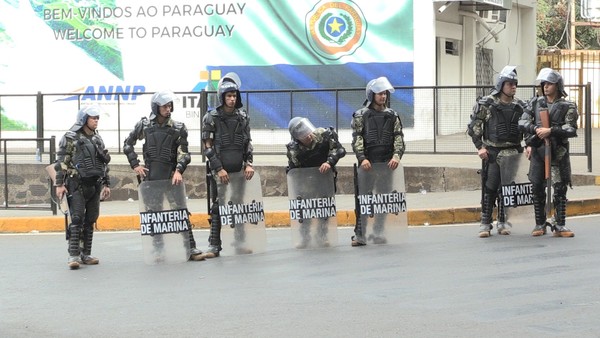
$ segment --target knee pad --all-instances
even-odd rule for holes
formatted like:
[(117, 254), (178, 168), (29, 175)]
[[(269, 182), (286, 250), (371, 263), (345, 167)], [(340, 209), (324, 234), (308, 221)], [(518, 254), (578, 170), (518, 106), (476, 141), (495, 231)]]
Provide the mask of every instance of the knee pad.
[(213, 202), (211, 206), (210, 213), (215, 216), (219, 216), (219, 207), (218, 203), (214, 202)]
[(82, 219), (79, 215), (73, 214), (71, 216), (71, 226), (75, 226), (80, 227), (82, 226)]
[(559, 183), (555, 183), (553, 187), (554, 191), (554, 195), (559, 195), (563, 196), (566, 195), (567, 190), (567, 186), (563, 183), (561, 182), (557, 182)]
[(545, 196), (546, 189), (545, 189), (546, 187), (542, 185), (533, 185), (532, 194), (533, 192), (534, 197), (537, 196)]
[(495, 199), (497, 197), (498, 193), (496, 190), (493, 190), (486, 187), (484, 192), (486, 196), (487, 195), (490, 196), (491, 199)]

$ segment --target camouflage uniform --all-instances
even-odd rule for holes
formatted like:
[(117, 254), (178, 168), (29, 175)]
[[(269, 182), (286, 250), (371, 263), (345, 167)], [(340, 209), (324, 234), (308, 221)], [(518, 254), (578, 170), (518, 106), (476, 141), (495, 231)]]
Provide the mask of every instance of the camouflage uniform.
[[(176, 171), (183, 175), (191, 161), (191, 156), (188, 150), (188, 130), (183, 122), (175, 121), (169, 116), (163, 123), (159, 123), (159, 107), (169, 104), (173, 108), (173, 102), (176, 98), (173, 92), (167, 91), (154, 93), (151, 103), (151, 112), (149, 117), (142, 117), (137, 123), (124, 141), (123, 151), (132, 169), (140, 166), (140, 161), (134, 148), (138, 140), (145, 140), (142, 149), (144, 166), (148, 171), (143, 181), (171, 180)], [(157, 194), (146, 186), (142, 186), (140, 190), (147, 210), (162, 210), (165, 197), (171, 207), (186, 205), (186, 201), (169, 191), (164, 194)], [(188, 239), (190, 251), (190, 260), (200, 260), (201, 251), (196, 246), (191, 223), (186, 233), (182, 233), (184, 240)], [(152, 241), (158, 261), (164, 247), (164, 240), (162, 235), (153, 235)]]
[(68, 250), (70, 256), (68, 265), (72, 269), (78, 268), (80, 263), (87, 264), (98, 264), (99, 260), (91, 255), (94, 226), (99, 216), (100, 202), (100, 197), (103, 187), (110, 187), (109, 168), (110, 156), (101, 137), (95, 129), (91, 135), (87, 135), (83, 128), (89, 116), (99, 116), (99, 110), (94, 107), (81, 109), (78, 115), (78, 121), (61, 139), (57, 153), (57, 160), (54, 166), (56, 173), (55, 186), (65, 186), (67, 190), (67, 198), (71, 220), (67, 230)]
[[(327, 161), (333, 169), (340, 158), (345, 155), (339, 156), (338, 152), (340, 148), (344, 150), (338, 140), (337, 133), (331, 128), (327, 129), (323, 128), (317, 128), (313, 133), (313, 139), (310, 146), (306, 147), (302, 143), (294, 140), (287, 144), (288, 170), (293, 168), (318, 166)], [(307, 153), (315, 150), (323, 142), (325, 138), (329, 145), (329, 150), (323, 161), (316, 161), (321, 163), (308, 164), (306, 160), (303, 161)]]
[[(337, 134), (333, 128), (316, 128), (310, 133), (311, 137), (311, 143), (307, 146), (293, 137), (295, 136), (292, 131), (292, 141), (287, 144), (287, 150), (288, 164), (287, 171), (296, 168), (319, 167), (325, 163), (329, 164), (333, 173), (333, 177), (334, 193), (337, 177), (337, 172), (335, 166), (340, 158), (344, 157), (346, 152), (342, 145), (339, 143)], [(306, 248), (311, 240), (310, 229), (316, 220), (316, 235), (315, 239), (318, 246), (322, 247), (330, 245), (327, 239), (328, 228), (327, 221), (324, 217), (316, 219), (305, 219), (301, 222), (300, 227), (301, 242), (297, 244), (296, 248), (301, 249)], [(305, 184), (298, 188), (301, 195), (315, 188)]]
[(555, 237), (574, 237), (573, 232), (565, 226), (566, 219), (567, 187), (571, 185), (571, 170), (569, 150), (569, 138), (577, 137), (577, 121), (579, 116), (576, 104), (565, 99), (564, 84), (559, 73), (548, 68), (541, 70), (538, 79), (543, 89), (543, 82), (557, 83), (558, 97), (552, 103), (548, 102), (546, 96), (534, 97), (528, 103), (519, 123), (525, 134), (526, 145), (532, 147), (530, 162), (529, 178), (533, 186), (533, 199), (536, 225), (532, 233), (533, 237), (546, 234), (546, 194), (545, 165), (544, 161), (545, 155), (545, 142), (536, 135), (536, 129), (541, 126), (540, 110), (548, 110), (550, 122), (551, 174), (554, 208), (555, 208), (553, 229)]
[[(488, 154), (488, 159), (483, 161), (482, 170), (482, 214), (480, 232), (480, 237), (488, 237), (491, 230), (492, 215), (495, 202), (498, 197), (501, 181), (501, 173), (499, 164), (502, 158), (524, 152), (521, 144), (522, 136), (518, 126), (518, 121), (523, 112), (524, 102), (514, 97), (512, 102), (507, 104), (502, 102), (498, 95), (489, 95), (478, 100), (474, 108), (468, 128), (468, 133), (471, 137), (473, 143), (478, 150), (485, 148)], [(498, 203), (498, 231), (502, 234), (511, 234), (506, 223), (504, 210), (501, 203)]]
[[(386, 162), (393, 158), (400, 161), (405, 151), (405, 144), (403, 138), (402, 123), (397, 113), (393, 110), (388, 108), (381, 112), (376, 111), (367, 107), (364, 107), (355, 112), (352, 119), (351, 125), (353, 132), (352, 148), (356, 155), (359, 165), (365, 158), (372, 162)], [(365, 115), (370, 115), (372, 114), (379, 114), (390, 117), (393, 122), (393, 129), (389, 130), (385, 130), (382, 128), (377, 128), (377, 130), (369, 131), (365, 130)], [(383, 158), (371, 158), (369, 150), (373, 147), (382, 147), (386, 148)], [(367, 133), (375, 136), (372, 138), (367, 138)]]
[[(405, 151), (405, 144), (403, 138), (402, 124), (398, 114), (390, 108), (386, 108), (382, 111), (371, 109), (369, 89), (367, 89), (367, 105), (354, 113), (351, 125), (353, 132), (352, 148), (357, 158), (359, 167), (365, 159), (372, 163), (387, 163), (392, 159), (400, 161)], [(385, 219), (382, 214), (377, 214), (373, 230), (375, 237), (372, 243), (379, 244), (387, 243), (385, 237), (383, 236)], [(360, 219), (360, 214), (357, 207), (356, 213), (357, 221), (354, 231), (355, 235), (352, 238), (352, 246), (359, 246), (366, 245), (366, 241), (365, 234)], [(377, 190), (384, 189), (388, 182), (369, 175), (372, 182), (366, 184)], [(357, 180), (355, 176), (355, 186), (357, 186)]]

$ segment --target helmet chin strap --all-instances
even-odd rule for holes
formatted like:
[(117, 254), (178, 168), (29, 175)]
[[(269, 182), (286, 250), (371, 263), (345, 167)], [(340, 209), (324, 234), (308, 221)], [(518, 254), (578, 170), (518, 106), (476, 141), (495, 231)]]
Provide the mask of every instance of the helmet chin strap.
[[(499, 92), (506, 97), (507, 97), (511, 100), (509, 101), (512, 102), (514, 98), (514, 95), (509, 95), (507, 94), (502, 90)], [(502, 97), (500, 96), (501, 101), (502, 101)]]

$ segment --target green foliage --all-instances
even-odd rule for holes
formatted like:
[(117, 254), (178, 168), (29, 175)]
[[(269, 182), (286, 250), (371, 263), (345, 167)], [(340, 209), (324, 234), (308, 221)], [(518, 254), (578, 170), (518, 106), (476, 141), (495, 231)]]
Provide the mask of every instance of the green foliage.
[(1, 130), (6, 131), (20, 131), (33, 130), (35, 129), (23, 122), (10, 119), (3, 114), (0, 114), (0, 126)]
[[(569, 19), (568, 0), (537, 0), (537, 44), (539, 49), (555, 48), (562, 49), (569, 49), (569, 35), (570, 33), (568, 23)], [(598, 41), (598, 28), (583, 26), (578, 26), (576, 29), (576, 37), (577, 49), (600, 49), (600, 44)], [(584, 21), (580, 15), (580, 6), (581, 0), (576, 0), (575, 7), (576, 21)]]

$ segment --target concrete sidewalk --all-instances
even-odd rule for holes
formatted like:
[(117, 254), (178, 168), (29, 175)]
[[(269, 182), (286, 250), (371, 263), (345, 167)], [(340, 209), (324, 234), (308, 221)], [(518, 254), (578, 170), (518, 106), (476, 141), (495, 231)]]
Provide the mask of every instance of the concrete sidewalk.
[[(464, 184), (457, 182), (456, 186), (464, 188), (455, 191), (412, 193), (407, 193), (408, 223), (413, 226), (479, 222), (480, 218), (480, 190), (465, 190), (467, 180), (471, 181), (474, 177), (464, 177)], [(567, 195), (569, 201), (567, 212), (569, 216), (600, 213), (600, 153), (600, 137), (595, 137), (593, 149), (595, 153), (591, 164), (593, 171), (587, 171), (590, 164), (585, 156), (571, 156), (571, 162), (574, 181), (583, 181), (588, 182), (568, 190)], [(64, 215), (52, 216), (50, 210), (40, 211), (25, 209), (0, 209), (0, 233), (45, 232), (64, 231)], [(139, 230), (139, 209), (137, 201), (106, 201), (101, 203), (101, 214), (97, 226), (100, 231)], [(482, 163), (474, 151), (472, 155), (412, 154), (407, 152), (401, 161), (404, 167), (431, 168), (458, 168), (479, 169)], [(287, 196), (264, 197), (265, 222), (268, 227), (284, 227), (290, 225)], [(336, 203), (338, 226), (352, 226), (355, 222), (353, 195), (336, 195)], [(208, 228), (206, 199), (188, 199), (188, 208), (192, 214), (191, 219), (195, 228)], [(277, 155), (255, 155), (254, 162), (258, 166), (285, 166), (287, 159), (284, 154)], [(350, 154), (339, 161), (338, 167), (354, 165), (356, 159), (354, 155)], [(125, 156), (114, 156), (114, 163), (125, 163)], [(200, 159), (196, 157), (195, 163), (202, 166)]]
[[(407, 194), (408, 218), (409, 225), (415, 226), (478, 222), (480, 218), (480, 191), (453, 191), (451, 192), (428, 192)], [(64, 230), (65, 223), (63, 214), (56, 216), (48, 215), (50, 211), (18, 210), (0, 210), (0, 233), (41, 232), (52, 232)], [(101, 215), (97, 223), (98, 230), (107, 231), (138, 230), (139, 226), (138, 201), (107, 201), (101, 203)], [(569, 202), (567, 210), (569, 216), (592, 214), (600, 214), (600, 185), (577, 186), (567, 192)], [(264, 201), (265, 215), (265, 224), (269, 227), (285, 227), (290, 225), (287, 197), (265, 197)], [(336, 195), (336, 201), (338, 226), (348, 226), (355, 224), (354, 205), (354, 197), (350, 195)], [(191, 220), (195, 228), (208, 228), (207, 204), (205, 199), (188, 199), (188, 208), (192, 214)]]

